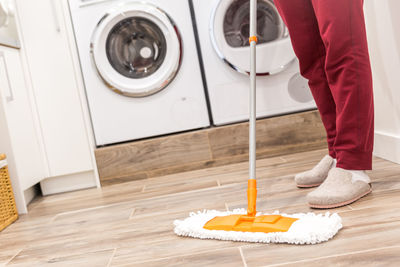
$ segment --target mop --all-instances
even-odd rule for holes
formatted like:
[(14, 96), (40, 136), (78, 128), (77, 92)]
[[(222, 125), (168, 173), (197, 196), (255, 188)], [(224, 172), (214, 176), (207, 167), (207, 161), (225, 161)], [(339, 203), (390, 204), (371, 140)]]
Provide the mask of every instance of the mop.
[(334, 237), (337, 232), (342, 228), (341, 217), (336, 213), (315, 214), (310, 212), (306, 213), (300, 213), (289, 215), (276, 211), (270, 214), (258, 212), (256, 210), (257, 187), (256, 184), (256, 45), (257, 41), (256, 32), (256, 20), (257, 0), (250, 0), (250, 36), (249, 40), (251, 55), (250, 84), (250, 106), (249, 149), (249, 176), (247, 194), (248, 205), (247, 210), (243, 209), (237, 209), (230, 211), (225, 211), (207, 210), (190, 213), (188, 218), (174, 221), (174, 231), (176, 235), (204, 239), (213, 239), (235, 241), (267, 243), (310, 244), (315, 244), (324, 242)]

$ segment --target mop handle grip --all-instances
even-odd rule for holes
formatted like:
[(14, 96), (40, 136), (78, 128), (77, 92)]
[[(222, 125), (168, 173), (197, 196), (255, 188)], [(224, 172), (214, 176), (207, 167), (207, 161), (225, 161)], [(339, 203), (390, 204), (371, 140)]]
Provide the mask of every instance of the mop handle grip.
[(252, 217), (256, 215), (256, 207), (257, 189), (256, 180), (254, 179), (249, 179), (248, 182), (248, 187), (247, 191), (248, 203), (247, 215)]

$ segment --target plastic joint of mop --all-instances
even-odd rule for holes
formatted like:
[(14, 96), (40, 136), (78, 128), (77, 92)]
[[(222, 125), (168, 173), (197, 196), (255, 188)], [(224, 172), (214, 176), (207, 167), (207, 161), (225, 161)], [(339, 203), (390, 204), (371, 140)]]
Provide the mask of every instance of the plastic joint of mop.
[(209, 230), (241, 231), (248, 232), (262, 232), (266, 233), (273, 232), (287, 232), (293, 223), (298, 219), (296, 218), (284, 217), (280, 215), (266, 215), (256, 216), (256, 209), (257, 187), (255, 179), (248, 179), (248, 187), (247, 191), (248, 203), (247, 215), (230, 215), (226, 216), (216, 217), (212, 219), (205, 224), (203, 228)]
[(253, 42), (258, 43), (258, 39), (257, 36), (251, 36), (250, 35), (249, 40), (250, 45), (251, 44), (251, 42), (255, 41)]

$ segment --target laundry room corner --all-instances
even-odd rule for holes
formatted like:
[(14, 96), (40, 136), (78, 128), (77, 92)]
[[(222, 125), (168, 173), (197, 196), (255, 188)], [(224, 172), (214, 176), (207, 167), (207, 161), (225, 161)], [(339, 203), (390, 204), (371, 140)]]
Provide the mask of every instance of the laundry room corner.
[(400, 77), (400, 0), (34, 0), (0, 0), (0, 266), (75, 266), (79, 267), (166, 266), (356, 266), (398, 266), (400, 261)]

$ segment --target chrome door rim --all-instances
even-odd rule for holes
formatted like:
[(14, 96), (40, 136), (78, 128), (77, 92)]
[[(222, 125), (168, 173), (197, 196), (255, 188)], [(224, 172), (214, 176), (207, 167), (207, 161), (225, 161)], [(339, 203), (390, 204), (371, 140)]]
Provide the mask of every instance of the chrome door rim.
[[(97, 73), (101, 79), (109, 89), (121, 95), (136, 98), (149, 96), (157, 93), (166, 88), (175, 78), (181, 66), (183, 53), (183, 48), (181, 35), (177, 26), (171, 17), (161, 9), (153, 4), (135, 1), (136, 2), (126, 2), (120, 5), (116, 8), (105, 14), (99, 21), (92, 35), (90, 45), (90, 52), (92, 61)], [(102, 25), (107, 19), (111, 21), (111, 20), (121, 16), (121, 13), (136, 12), (145, 12), (150, 10), (158, 13), (156, 19), (161, 18), (170, 25), (164, 25), (174, 30), (168, 32), (175, 34), (177, 45), (179, 51), (176, 59), (174, 59), (175, 64), (163, 81), (158, 82), (158, 86), (154, 86), (154, 88), (140, 92), (134, 92), (120, 88), (120, 86), (113, 84), (107, 77), (107, 75), (99, 69), (99, 64), (96, 59), (96, 53), (95, 48), (97, 39), (99, 39), (98, 35), (104, 34), (105, 33), (99, 32)], [(136, 10), (127, 8), (136, 6), (140, 6), (143, 8)], [(123, 17), (118, 20), (120, 21), (128, 17)], [(110, 32), (106, 32), (107, 38)], [(106, 62), (110, 65), (112, 63)], [(168, 53), (168, 48), (166, 48)]]
[[(212, 45), (219, 58), (232, 69), (236, 71), (237, 72), (247, 75), (249, 75), (249, 71), (246, 70), (234, 64), (226, 58), (221, 50), (218, 45), (216, 40), (214, 27), (215, 25), (215, 17), (218, 9), (223, 0), (219, 0), (217, 4), (214, 7), (212, 12), (210, 21), (209, 26), (209, 32)], [(293, 59), (286, 64), (284, 64), (279, 67), (275, 69), (273, 69), (267, 72), (259, 72), (255, 75), (259, 76), (263, 76), (274, 75), (279, 73), (285, 70), (290, 66), (296, 61), (296, 60), (295, 56)], [(277, 13), (279, 14), (275, 6), (272, 1), (272, 4), (272, 5)], [(270, 0), (265, 0), (263, 1), (271, 2)], [(287, 29), (285, 25), (285, 29), (287, 32)]]

